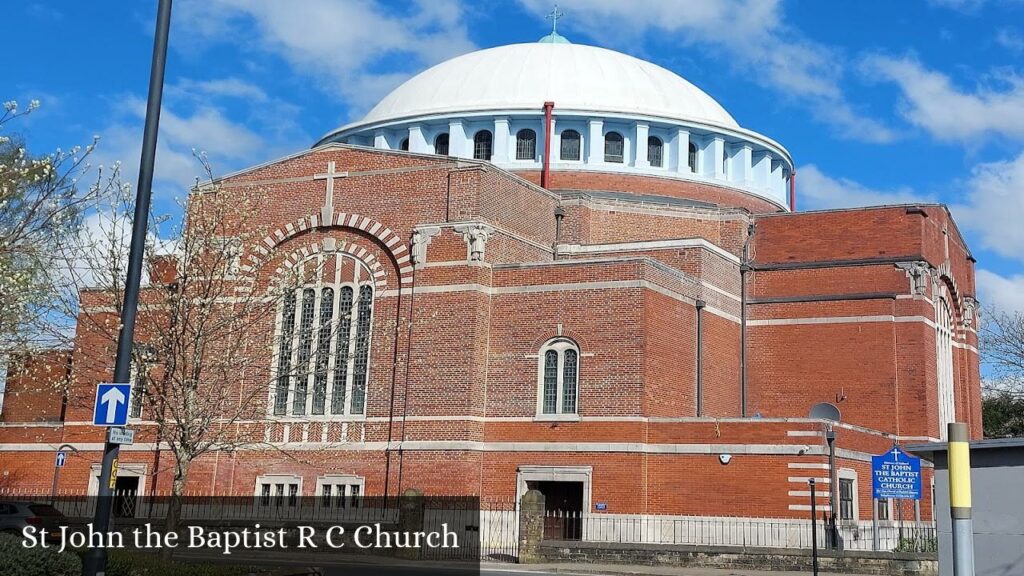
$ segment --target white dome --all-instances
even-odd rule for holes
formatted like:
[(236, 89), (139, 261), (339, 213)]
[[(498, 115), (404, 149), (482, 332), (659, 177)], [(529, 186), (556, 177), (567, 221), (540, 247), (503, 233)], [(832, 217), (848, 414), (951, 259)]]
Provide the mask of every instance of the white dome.
[(428, 115), (501, 110), (519, 110), (540, 111), (545, 101), (554, 101), (556, 113), (570, 111), (646, 116), (692, 122), (725, 128), (740, 128), (735, 120), (710, 96), (673, 72), (651, 63), (617, 52), (597, 47), (563, 43), (526, 43), (502, 46), (469, 53), (441, 63), (408, 80), (385, 97), (361, 120), (346, 128)]

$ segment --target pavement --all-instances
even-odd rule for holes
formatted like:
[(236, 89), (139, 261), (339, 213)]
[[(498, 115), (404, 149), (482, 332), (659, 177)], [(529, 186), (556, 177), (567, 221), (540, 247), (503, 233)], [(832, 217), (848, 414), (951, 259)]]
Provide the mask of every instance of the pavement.
[[(684, 568), (676, 567), (614, 564), (567, 563), (535, 564), (522, 565), (517, 564), (482, 563), (481, 574), (491, 576), (538, 576), (546, 574), (554, 574), (566, 576), (682, 576), (807, 576), (809, 572), (777, 571), (736, 569)], [(853, 576), (847, 574), (824, 572), (819, 572), (823, 576)]]

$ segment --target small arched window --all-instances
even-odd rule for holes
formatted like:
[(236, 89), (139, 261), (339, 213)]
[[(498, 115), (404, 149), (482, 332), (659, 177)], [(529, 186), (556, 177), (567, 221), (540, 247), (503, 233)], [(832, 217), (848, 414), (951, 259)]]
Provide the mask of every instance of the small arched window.
[(649, 164), (653, 167), (662, 167), (663, 159), (663, 143), (661, 139), (651, 135), (648, 139), (648, 158)]
[(691, 142), (688, 148), (688, 165), (691, 172), (696, 172), (697, 148), (695, 144)]
[(624, 143), (623, 136), (616, 132), (610, 132), (605, 135), (605, 151), (604, 158), (605, 162), (616, 163), (623, 163), (624, 151)]
[(492, 155), (492, 143), (493, 139), (491, 131), (485, 130), (481, 130), (474, 135), (474, 159), (483, 160), (490, 160)]
[(560, 160), (579, 161), (581, 157), (581, 136), (579, 132), (574, 130), (564, 130), (560, 136)]
[(399, 149), (403, 151), (408, 151), (409, 149), (409, 140), (408, 138), (405, 138), (400, 142)]
[(449, 133), (442, 133), (436, 136), (434, 143), (435, 154), (448, 156), (449, 152)]
[(569, 339), (559, 338), (548, 342), (540, 349), (538, 371), (538, 413), (543, 415), (578, 414), (578, 391), (580, 355), (578, 346)]
[(523, 129), (517, 132), (516, 139), (517, 144), (516, 149), (516, 160), (532, 160), (536, 158), (536, 134), (534, 130), (530, 129)]

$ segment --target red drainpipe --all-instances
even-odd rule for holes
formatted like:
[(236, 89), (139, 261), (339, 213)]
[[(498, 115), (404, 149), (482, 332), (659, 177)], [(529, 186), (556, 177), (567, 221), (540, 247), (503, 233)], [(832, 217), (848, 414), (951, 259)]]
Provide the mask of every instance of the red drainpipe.
[(541, 186), (547, 188), (550, 180), (550, 142), (552, 134), (551, 124), (552, 122), (552, 111), (554, 107), (554, 102), (548, 101), (544, 103), (545, 125), (544, 154), (543, 161), (543, 165), (541, 177)]
[(790, 182), (789, 201), (789, 205), (791, 212), (795, 212), (796, 192), (796, 170), (794, 169), (791, 174)]

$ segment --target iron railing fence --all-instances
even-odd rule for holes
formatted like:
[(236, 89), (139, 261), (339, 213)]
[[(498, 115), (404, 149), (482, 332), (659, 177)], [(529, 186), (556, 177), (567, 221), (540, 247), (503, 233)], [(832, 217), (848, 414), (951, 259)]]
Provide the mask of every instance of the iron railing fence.
[[(812, 545), (811, 519), (792, 519), (741, 517), (711, 517), (592, 513), (573, 511), (550, 510), (545, 513), (544, 539), (597, 542), (762, 548), (810, 549)], [(837, 528), (845, 550), (869, 550), (935, 553), (937, 549), (937, 530), (931, 522), (880, 522), (877, 527), (877, 546), (874, 534), (876, 528), (871, 521), (840, 522)], [(822, 517), (816, 522), (817, 546), (824, 548), (830, 543), (829, 528)]]

